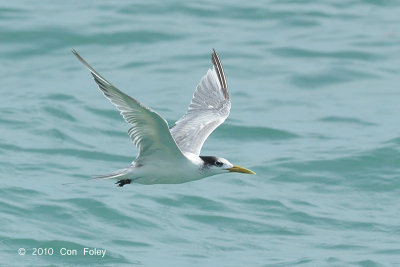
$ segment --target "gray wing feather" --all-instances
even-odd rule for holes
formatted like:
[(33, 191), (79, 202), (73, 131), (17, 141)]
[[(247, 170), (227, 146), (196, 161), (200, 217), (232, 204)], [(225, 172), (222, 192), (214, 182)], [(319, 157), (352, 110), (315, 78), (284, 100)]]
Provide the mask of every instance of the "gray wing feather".
[(222, 124), (229, 115), (231, 105), (225, 76), (223, 68), (219, 58), (214, 49), (212, 56), (213, 70), (209, 69), (207, 73), (201, 80), (195, 91), (192, 99), (186, 114), (176, 122), (174, 126), (170, 130), (172, 135), (182, 152), (188, 152), (199, 155), (202, 147), (205, 141), (212, 132), (221, 124)]
[(133, 127), (129, 129), (128, 133), (135, 145), (140, 149), (136, 161), (143, 161), (148, 156), (157, 153), (162, 157), (171, 156), (178, 157), (183, 157), (183, 155), (172, 137), (168, 127), (168, 123), (159, 114), (124, 93), (115, 87), (98, 73), (74, 50), (71, 50), (74, 54), (91, 72), (99, 88), (110, 102), (116, 106), (127, 123), (131, 124)]

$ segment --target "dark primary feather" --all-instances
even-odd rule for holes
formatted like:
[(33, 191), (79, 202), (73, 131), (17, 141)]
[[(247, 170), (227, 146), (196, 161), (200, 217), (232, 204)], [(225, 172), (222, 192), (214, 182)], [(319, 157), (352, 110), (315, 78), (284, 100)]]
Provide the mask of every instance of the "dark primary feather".
[(229, 100), (229, 97), (228, 88), (224, 72), (221, 62), (218, 55), (215, 50), (214, 48), (213, 51), (211, 59), (214, 66), (216, 70), (217, 75), (222, 88), (222, 89), (225, 99)]

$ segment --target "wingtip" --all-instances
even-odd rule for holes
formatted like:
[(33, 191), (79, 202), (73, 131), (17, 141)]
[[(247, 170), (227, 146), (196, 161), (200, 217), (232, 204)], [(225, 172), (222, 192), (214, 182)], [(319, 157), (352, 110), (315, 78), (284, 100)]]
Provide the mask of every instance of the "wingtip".
[(211, 58), (211, 60), (217, 73), (220, 84), (223, 89), (223, 92), (225, 96), (225, 98), (229, 100), (229, 96), (227, 84), (222, 64), (217, 53), (215, 49), (213, 47), (213, 52)]
[(72, 48), (71, 51), (78, 59), (86, 65), (87, 64), (75, 49)]
[(212, 52), (212, 56), (211, 54), (212, 60), (215, 58), (219, 58), (219, 57), (215, 49), (213, 47)]

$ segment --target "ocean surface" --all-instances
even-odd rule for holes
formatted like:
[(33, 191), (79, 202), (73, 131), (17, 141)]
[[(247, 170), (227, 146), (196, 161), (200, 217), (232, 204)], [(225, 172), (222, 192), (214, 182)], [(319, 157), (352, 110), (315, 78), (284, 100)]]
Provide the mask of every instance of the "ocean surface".
[[(400, 266), (400, 0), (348, 0), (306, 1), (294, 0), (245, 1), (36, 1), (2, 1), (0, 11), (0, 266), (359, 266)], [(232, 102), (231, 116), (206, 141), (201, 154), (220, 156), (255, 171), (257, 175), (226, 174), (178, 185), (129, 185), (119, 188), (111, 180), (87, 181), (95, 175), (104, 174), (125, 167), (136, 157), (137, 151), (127, 134), (129, 128), (117, 111), (99, 92), (90, 74), (70, 52), (75, 49), (106, 78), (119, 88), (160, 113), (171, 125), (185, 113), (196, 85), (211, 65), (210, 57), (213, 47), (217, 50), (224, 66)]]

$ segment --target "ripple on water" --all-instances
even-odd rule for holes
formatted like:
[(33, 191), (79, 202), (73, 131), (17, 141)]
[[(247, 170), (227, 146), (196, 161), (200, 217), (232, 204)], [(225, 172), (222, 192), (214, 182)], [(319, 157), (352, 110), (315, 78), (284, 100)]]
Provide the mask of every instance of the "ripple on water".
[(92, 199), (86, 198), (74, 198), (70, 199), (66, 199), (59, 202), (64, 204), (75, 210), (86, 217), (90, 216), (95, 221), (103, 221), (111, 223), (115, 226), (122, 227), (130, 227), (135, 224), (135, 228), (145, 229), (149, 228), (154, 229), (158, 228), (158, 225), (152, 222), (144, 217), (136, 213), (129, 215), (125, 212), (114, 208), (100, 201)]
[(272, 52), (282, 57), (287, 57), (291, 58), (295, 57), (316, 58), (329, 58), (336, 59), (340, 58), (349, 60), (348, 59), (368, 61), (381, 59), (381, 56), (370, 52), (363, 52), (354, 50), (350, 51), (324, 51), (312, 50), (297, 48), (288, 47), (284, 48), (285, 47), (276, 48), (272, 49)]
[[(183, 39), (187, 36), (183, 33), (171, 33), (154, 30), (142, 30), (118, 31), (95, 33), (82, 33), (81, 35), (79, 31), (71, 31), (66, 28), (58, 26), (52, 27), (43, 27), (39, 29), (31, 29), (27, 30), (23, 29), (18, 30), (14, 29), (10, 30), (2, 29), (2, 34), (8, 36), (3, 41), (4, 43), (11, 44), (19, 44), (23, 43), (40, 44), (39, 46), (31, 46), (12, 51), (4, 55), (9, 58), (36, 56), (50, 53), (48, 51), (64, 48), (69, 49), (77, 44), (86, 45), (97, 45), (100, 39), (104, 45), (146, 43), (146, 44)], [(42, 48), (46, 46), (46, 50)]]
[[(316, 160), (297, 162), (286, 162), (278, 164), (278, 167), (283, 167), (297, 173), (294, 177), (298, 177), (292, 180), (290, 175), (282, 173), (278, 177), (274, 178), (283, 181), (318, 183), (326, 183), (330, 181), (331, 183), (345, 185), (358, 188), (367, 191), (397, 191), (399, 187), (393, 185), (400, 185), (400, 181), (397, 179), (400, 168), (397, 163), (400, 162), (400, 147), (391, 145), (385, 145), (382, 147), (362, 152), (331, 159)], [(390, 143), (396, 142), (396, 140), (392, 140)]]
[(32, 132), (41, 136), (49, 138), (57, 139), (58, 141), (62, 141), (66, 143), (76, 145), (80, 147), (93, 148), (93, 147), (74, 138), (67, 134), (66, 132), (56, 128), (49, 128), (45, 130), (44, 129), (32, 130)]
[(8, 150), (13, 151), (31, 153), (36, 154), (53, 155), (57, 155), (77, 158), (101, 160), (111, 161), (118, 162), (129, 162), (132, 160), (131, 157), (123, 156), (115, 154), (101, 152), (89, 150), (80, 149), (56, 148), (27, 148), (9, 144), (0, 143), (0, 149)]
[(376, 126), (376, 124), (371, 122), (365, 121), (360, 119), (349, 117), (331, 116), (326, 116), (328, 117), (323, 117), (319, 119), (319, 121), (331, 123), (335, 124), (336, 123), (356, 124), (363, 126)]
[(223, 124), (212, 134), (219, 138), (228, 139), (242, 140), (249, 141), (256, 141), (272, 139), (287, 139), (298, 138), (299, 136), (293, 133), (287, 131), (270, 128), (265, 127), (253, 126), (244, 126)]
[(194, 222), (202, 224), (211, 225), (220, 229), (224, 231), (228, 231), (241, 233), (256, 234), (283, 235), (287, 235), (291, 236), (296, 235), (301, 235), (305, 233), (298, 231), (291, 230), (287, 227), (270, 224), (264, 222), (230, 216), (220, 215), (198, 214), (185, 214), (184, 216), (188, 219)]
[(220, 211), (226, 211), (230, 208), (222, 203), (222, 202), (199, 196), (189, 195), (183, 195), (179, 194), (172, 197), (159, 197), (153, 196), (151, 199), (156, 202), (163, 205), (167, 205), (173, 207), (182, 208), (186, 209), (187, 208), (199, 210)]
[(297, 74), (293, 75), (291, 79), (292, 84), (297, 87), (309, 89), (320, 88), (326, 86), (334, 85), (340, 83), (345, 83), (365, 79), (377, 79), (380, 77), (375, 73), (371, 73), (364, 71), (358, 71), (350, 70), (345, 68), (341, 69), (336, 68), (323, 71), (319, 71), (315, 73)]
[(54, 101), (67, 102), (72, 102), (77, 103), (81, 102), (79, 99), (72, 95), (63, 94), (59, 93), (52, 93), (48, 95), (43, 97), (43, 99)]
[(63, 108), (60, 106), (54, 107), (56, 106), (46, 106), (44, 107), (43, 108), (44, 112), (51, 116), (55, 117), (62, 120), (75, 122), (76, 121), (77, 121), (75, 117), (73, 115), (69, 114), (65, 108)]

